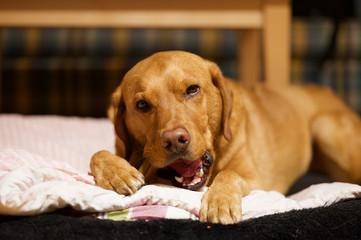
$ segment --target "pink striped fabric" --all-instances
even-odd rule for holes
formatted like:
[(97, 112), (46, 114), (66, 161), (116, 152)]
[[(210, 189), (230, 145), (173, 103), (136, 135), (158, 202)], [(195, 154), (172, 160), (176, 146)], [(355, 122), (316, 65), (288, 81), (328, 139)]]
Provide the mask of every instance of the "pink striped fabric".
[[(66, 162), (75, 168), (82, 171), (89, 171), (89, 164), (92, 154), (100, 150), (108, 150), (114, 153), (114, 135), (112, 123), (107, 119), (100, 119), (54, 116), (31, 116), (11, 115), (1, 115), (0, 120), (0, 150), (6, 148), (20, 149), (62, 162)], [(31, 161), (26, 164), (33, 164)]]
[(33, 154), (23, 150), (19, 149), (4, 149), (0, 151), (0, 179), (5, 176), (11, 172), (16, 171), (21, 171), (25, 175), (30, 173), (31, 169), (48, 168), (54, 169), (56, 174), (56, 179), (62, 181), (76, 181), (83, 182), (89, 184), (95, 185), (95, 182), (92, 176), (86, 172), (82, 173), (78, 171), (65, 162), (56, 161), (51, 159), (45, 158), (39, 155)]

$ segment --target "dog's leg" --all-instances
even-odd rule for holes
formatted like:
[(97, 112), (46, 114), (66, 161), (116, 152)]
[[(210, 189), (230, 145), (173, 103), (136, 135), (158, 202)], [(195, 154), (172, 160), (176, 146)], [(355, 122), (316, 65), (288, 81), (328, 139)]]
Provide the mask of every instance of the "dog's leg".
[(144, 183), (144, 176), (135, 168), (129, 164), (126, 160), (107, 151), (99, 151), (93, 155), (91, 161), (90, 165), (91, 171), (98, 185), (102, 188), (115, 191), (120, 194), (126, 194), (126, 195), (135, 193)]
[(229, 167), (218, 173), (214, 179), (211, 185), (202, 198), (200, 213), (200, 220), (205, 222), (207, 221), (215, 223), (229, 224), (236, 223), (242, 220), (242, 198), (250, 193), (250, 191), (259, 187), (258, 180), (251, 178), (247, 179), (246, 176), (255, 176), (252, 174), (241, 174), (233, 168)]
[(319, 168), (338, 181), (343, 181), (361, 184), (361, 119), (346, 107), (340, 111), (331, 112), (318, 114), (313, 120), (311, 125), (313, 138), (314, 138), (318, 154), (315, 161)]
[(200, 214), (200, 221), (209, 221), (215, 223), (229, 224), (234, 223), (241, 221), (242, 217), (242, 207), (243, 185), (245, 185), (240, 177), (237, 172), (228, 169), (220, 172), (215, 178), (212, 184), (203, 196), (201, 205)]

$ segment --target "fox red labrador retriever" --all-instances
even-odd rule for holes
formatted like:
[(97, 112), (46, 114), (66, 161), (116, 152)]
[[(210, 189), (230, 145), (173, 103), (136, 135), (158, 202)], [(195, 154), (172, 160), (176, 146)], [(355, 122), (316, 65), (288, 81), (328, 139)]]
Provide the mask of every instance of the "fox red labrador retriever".
[(93, 155), (90, 166), (99, 186), (124, 194), (133, 194), (144, 184), (153, 182), (156, 175), (171, 179), (176, 186), (198, 191), (202, 186), (210, 186), (202, 198), (200, 220), (226, 224), (240, 222), (242, 215), (242, 197), (254, 189), (276, 190), (285, 194), (292, 183), (309, 169), (314, 143), (318, 154), (316, 165), (336, 180), (361, 183), (361, 122), (359, 116), (353, 112), (333, 93), (329, 89), (313, 86), (276, 86), (258, 85), (247, 87), (225, 78), (216, 64), (193, 54), (179, 51), (157, 53), (135, 65), (124, 77), (120, 85), (112, 95), (112, 105), (109, 110), (109, 115), (115, 125), (116, 139), (116, 155), (106, 151), (101, 151)]

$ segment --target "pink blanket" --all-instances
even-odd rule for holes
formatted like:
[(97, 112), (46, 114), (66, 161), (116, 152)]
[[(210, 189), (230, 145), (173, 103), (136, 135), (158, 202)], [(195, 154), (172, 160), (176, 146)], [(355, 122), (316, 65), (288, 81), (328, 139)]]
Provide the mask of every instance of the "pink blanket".
[[(44, 213), (69, 206), (76, 210), (93, 213), (97, 213), (97, 217), (117, 220), (126, 219), (180, 218), (198, 219), (203, 192), (196, 192), (164, 185), (150, 185), (142, 187), (136, 194), (129, 196), (120, 195), (112, 191), (107, 191), (96, 186), (92, 177), (88, 174), (90, 157), (95, 152), (101, 149), (114, 151), (114, 139), (112, 123), (105, 119), (98, 119), (50, 116), (44, 117), (25, 117), (18, 115), (0, 115), (0, 214), (19, 215), (28, 215)], [(243, 199), (243, 219), (247, 219), (290, 210), (330, 205), (335, 202), (361, 196), (361, 187), (357, 185), (341, 183), (315, 185), (295, 195), (288, 197), (274, 191), (267, 192), (260, 190), (254, 191)]]

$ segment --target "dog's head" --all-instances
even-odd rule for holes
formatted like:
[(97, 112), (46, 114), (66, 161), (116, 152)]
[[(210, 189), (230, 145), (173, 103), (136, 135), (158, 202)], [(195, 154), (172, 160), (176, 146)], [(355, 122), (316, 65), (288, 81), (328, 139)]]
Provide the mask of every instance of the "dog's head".
[(119, 154), (128, 159), (133, 159), (132, 164), (139, 167), (144, 158), (152, 166), (166, 172), (177, 186), (197, 190), (206, 183), (215, 154), (214, 143), (223, 135), (229, 142), (232, 138), (229, 123), (232, 105), (232, 95), (225, 83), (221, 72), (217, 65), (194, 54), (178, 51), (157, 53), (138, 63), (125, 75), (120, 85), (112, 95), (114, 116), (112, 117), (117, 135), (121, 141)]

